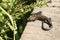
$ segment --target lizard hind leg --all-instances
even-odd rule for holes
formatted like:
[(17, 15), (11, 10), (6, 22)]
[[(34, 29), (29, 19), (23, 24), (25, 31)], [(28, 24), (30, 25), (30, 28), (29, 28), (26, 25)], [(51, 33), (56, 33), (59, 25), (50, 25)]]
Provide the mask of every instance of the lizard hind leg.
[[(51, 18), (47, 18), (49, 19), (44, 19), (46, 20), (42, 21), (42, 29), (46, 31), (50, 30), (52, 27), (52, 25)], [(45, 28), (44, 23), (45, 23), (50, 27)]]
[(48, 19), (44, 19), (44, 23), (48, 24), (50, 26), (48, 27), (52, 26), (52, 22), (51, 18), (46, 18)]

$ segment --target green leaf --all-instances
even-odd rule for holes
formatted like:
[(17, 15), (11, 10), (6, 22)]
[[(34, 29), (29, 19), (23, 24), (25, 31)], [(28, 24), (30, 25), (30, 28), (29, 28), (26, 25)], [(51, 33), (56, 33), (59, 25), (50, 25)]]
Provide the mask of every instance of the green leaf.
[(1, 12), (0, 14), (0, 22), (3, 22), (4, 18), (3, 14)]
[(3, 0), (0, 0), (0, 4), (2, 1)]
[(1, 6), (5, 9), (9, 8), (7, 7), (7, 3), (0, 3), (0, 7)]
[(4, 40), (1, 36), (0, 39), (0, 40)]
[(15, 4), (16, 0), (9, 0), (11, 4), (12, 9), (13, 8)]
[(8, 22), (7, 23), (8, 27), (13, 31), (14, 29), (12, 25)]

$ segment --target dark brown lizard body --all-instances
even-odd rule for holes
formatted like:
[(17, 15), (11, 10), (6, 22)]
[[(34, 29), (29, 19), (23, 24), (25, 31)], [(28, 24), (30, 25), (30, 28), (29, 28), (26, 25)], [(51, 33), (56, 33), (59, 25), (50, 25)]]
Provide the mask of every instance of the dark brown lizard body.
[(38, 13), (32, 14), (30, 15), (27, 20), (29, 21), (33, 21), (38, 20), (42, 21), (47, 24), (48, 24), (50, 29), (46, 29), (42, 28), (45, 30), (49, 30), (53, 27), (52, 26), (51, 18), (49, 18), (41, 14), (41, 12), (36, 12)]

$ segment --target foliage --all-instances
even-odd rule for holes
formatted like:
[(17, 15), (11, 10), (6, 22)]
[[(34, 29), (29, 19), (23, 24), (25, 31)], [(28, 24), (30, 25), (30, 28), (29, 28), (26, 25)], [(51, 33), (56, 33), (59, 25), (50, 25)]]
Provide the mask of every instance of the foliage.
[[(46, 2), (42, 1), (38, 2), (38, 3), (34, 1), (30, 0), (32, 1), (28, 0), (30, 1), (26, 0), (22, 0), (24, 1), (18, 0), (0, 0), (0, 40), (19, 40), (20, 37), (25, 27), (27, 20), (27, 16), (30, 15), (28, 14), (32, 12), (33, 8), (37, 6), (42, 7), (44, 5), (46, 5)], [(29, 4), (26, 3), (28, 3), (29, 1)], [(20, 1), (21, 1), (21, 2), (20, 3)], [(26, 2), (26, 1), (27, 1), (28, 2)]]

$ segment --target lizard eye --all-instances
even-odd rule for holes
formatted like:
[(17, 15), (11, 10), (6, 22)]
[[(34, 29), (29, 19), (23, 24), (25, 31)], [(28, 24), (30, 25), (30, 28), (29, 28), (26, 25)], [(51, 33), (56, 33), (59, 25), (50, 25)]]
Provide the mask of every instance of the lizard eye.
[(51, 18), (48, 19), (51, 21)]

